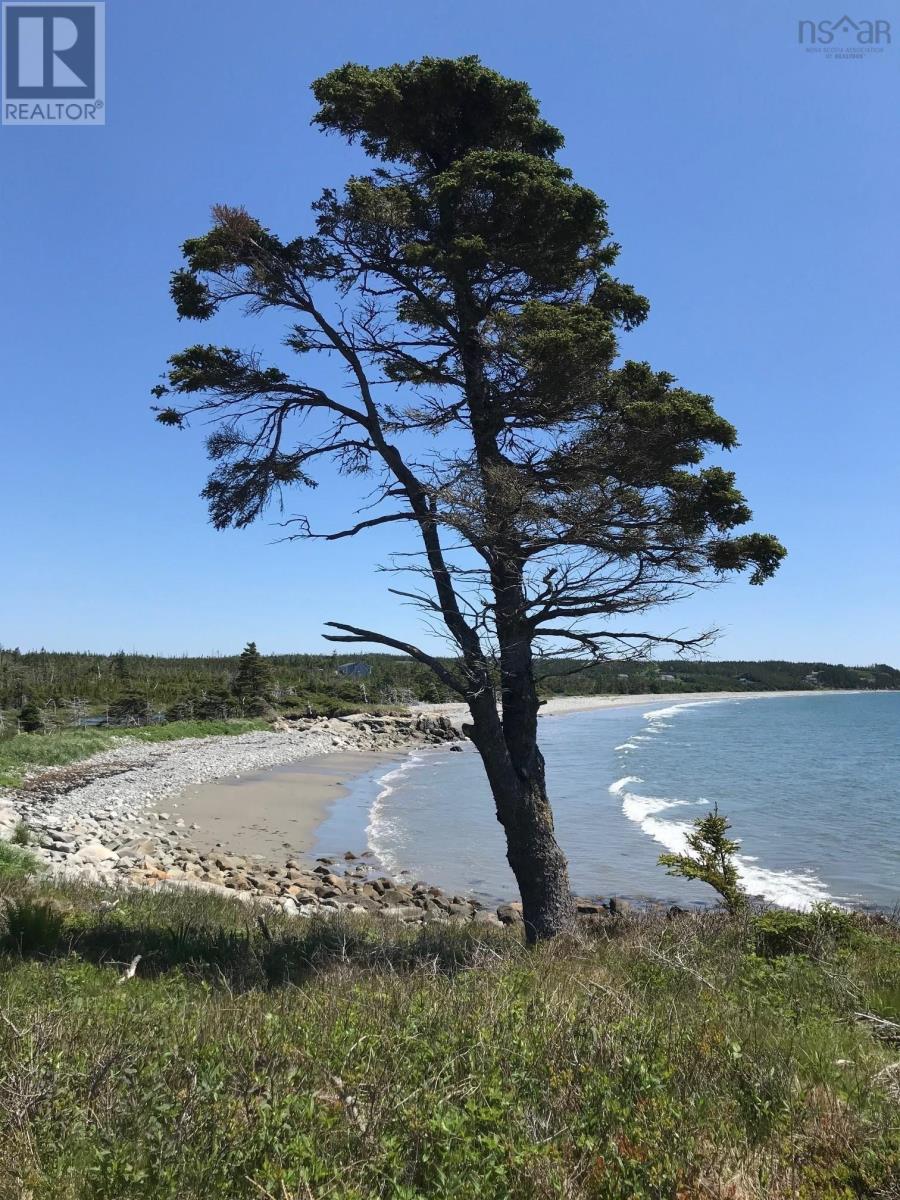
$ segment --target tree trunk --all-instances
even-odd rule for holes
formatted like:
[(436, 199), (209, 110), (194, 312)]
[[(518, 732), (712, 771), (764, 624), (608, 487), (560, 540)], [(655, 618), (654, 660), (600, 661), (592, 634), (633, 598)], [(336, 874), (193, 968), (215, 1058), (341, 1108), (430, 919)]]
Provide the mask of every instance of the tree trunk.
[(522, 796), (516, 811), (501, 818), (507, 841), (507, 857), (517, 881), (523, 906), (523, 915), (527, 940), (531, 943), (553, 937), (570, 929), (574, 920), (574, 904), (570, 886), (566, 859), (555, 838), (552, 813), (546, 792), (542, 757), (540, 777), (534, 777), (522, 789)]
[(574, 919), (574, 903), (570, 887), (566, 859), (555, 838), (552, 813), (546, 791), (543, 759), (534, 736), (526, 746), (519, 737), (510, 744), (491, 695), (483, 695), (470, 702), (474, 724), (465, 728), (480, 753), (495, 801), (497, 818), (505, 831), (508, 861), (517, 881), (523, 907), (523, 917), (527, 941), (531, 944), (554, 937), (571, 929)]
[(474, 724), (469, 732), (482, 757), (496, 805), (497, 817), (506, 834), (507, 858), (519, 885), (527, 940), (532, 943), (562, 934), (574, 924), (574, 908), (566, 860), (555, 838), (552, 814), (546, 791), (544, 761), (536, 743), (538, 703), (531, 650), (535, 631), (528, 623), (518, 491), (507, 484), (514, 467), (499, 449), (504, 422), (486, 379), (478, 311), (468, 279), (458, 280), (454, 292), (459, 317), (461, 357), (475, 449), (484, 491), (484, 513), (493, 538), (490, 572), (493, 592), (502, 692), (502, 722), (498, 715), (487, 669), (483, 673), (480, 647), (472, 662), (482, 686), (468, 701)]

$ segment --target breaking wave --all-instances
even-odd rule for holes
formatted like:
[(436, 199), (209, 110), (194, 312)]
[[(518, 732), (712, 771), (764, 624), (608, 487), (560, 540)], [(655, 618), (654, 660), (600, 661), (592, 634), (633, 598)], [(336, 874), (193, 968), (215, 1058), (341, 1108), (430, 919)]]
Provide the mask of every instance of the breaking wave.
[(403, 831), (389, 815), (388, 799), (398, 786), (400, 781), (425, 759), (423, 755), (412, 753), (399, 765), (377, 779), (376, 783), (378, 790), (370, 810), (366, 835), (368, 847), (373, 851), (388, 875), (399, 875), (403, 869), (397, 855), (397, 850)]
[[(639, 776), (623, 776), (609, 787), (609, 793), (621, 798), (623, 814), (670, 853), (688, 853), (687, 835), (692, 829), (692, 822), (662, 819), (660, 814), (681, 807), (708, 808), (706, 800), (689, 801), (648, 796), (630, 790), (631, 785), (644, 782)], [(740, 880), (749, 893), (781, 906), (807, 910), (815, 904), (832, 900), (827, 888), (814, 873), (772, 870), (758, 865), (758, 860), (754, 856), (737, 855), (735, 861)]]

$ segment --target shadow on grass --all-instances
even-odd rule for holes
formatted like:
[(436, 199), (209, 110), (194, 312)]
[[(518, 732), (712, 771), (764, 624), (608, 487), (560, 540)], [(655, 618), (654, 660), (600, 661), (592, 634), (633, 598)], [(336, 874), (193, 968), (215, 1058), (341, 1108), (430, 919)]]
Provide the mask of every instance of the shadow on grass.
[[(528, 954), (519, 931), (474, 924), (432, 923), (420, 926), (348, 914), (301, 918), (201, 891), (106, 890), (76, 885), (0, 880), (0, 953), (39, 961), (77, 956), (80, 960), (122, 971), (140, 955), (139, 977), (152, 979), (175, 971), (238, 992), (300, 984), (314, 976), (344, 968), (391, 973), (423, 972), (447, 976)], [(708, 942), (769, 958), (798, 953), (818, 958), (876, 928), (882, 941), (897, 941), (900, 933), (896, 920), (825, 909), (809, 914), (770, 912), (735, 921), (721, 911), (709, 910), (667, 921), (665, 910), (638, 912), (623, 920), (611, 918), (583, 926), (572, 943), (561, 938), (558, 951), (576, 958), (599, 944), (651, 945), (650, 965), (665, 961), (659, 952), (677, 950), (673, 960), (678, 967), (678, 947)]]
[(22, 886), (0, 897), (0, 951), (26, 959), (57, 959), (75, 955), (87, 963), (124, 967), (140, 956), (139, 975), (145, 979), (178, 970), (238, 992), (301, 983), (312, 976), (343, 966), (390, 972), (422, 971), (450, 975), (521, 951), (521, 939), (510, 932), (471, 925), (433, 924), (409, 927), (396, 922), (342, 914), (292, 919), (262, 907), (199, 893), (149, 892), (115, 893), (68, 886), (38, 889)]

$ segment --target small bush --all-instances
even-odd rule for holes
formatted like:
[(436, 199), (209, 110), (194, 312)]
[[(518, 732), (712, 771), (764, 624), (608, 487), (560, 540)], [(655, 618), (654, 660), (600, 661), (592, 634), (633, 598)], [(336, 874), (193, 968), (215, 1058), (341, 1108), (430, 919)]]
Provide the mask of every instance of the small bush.
[(0, 883), (24, 878), (36, 872), (38, 867), (38, 862), (34, 855), (21, 846), (5, 842), (0, 842)]
[(44, 721), (41, 712), (34, 703), (28, 701), (20, 711), (18, 715), (19, 726), (24, 733), (38, 733), (42, 731), (44, 727)]
[(31, 837), (28, 825), (24, 821), (20, 821), (16, 824), (11, 841), (14, 845), (21, 846), (26, 846), (30, 843)]
[(66, 922), (67, 910), (53, 898), (36, 900), (27, 896), (16, 900), (7, 901), (4, 914), (6, 929), (5, 944), (23, 955), (45, 954), (57, 949)]
[(774, 957), (791, 954), (818, 954), (837, 945), (846, 945), (854, 932), (853, 918), (850, 914), (832, 905), (822, 904), (805, 913), (790, 910), (765, 912), (754, 918), (753, 927), (757, 953), (767, 957)]

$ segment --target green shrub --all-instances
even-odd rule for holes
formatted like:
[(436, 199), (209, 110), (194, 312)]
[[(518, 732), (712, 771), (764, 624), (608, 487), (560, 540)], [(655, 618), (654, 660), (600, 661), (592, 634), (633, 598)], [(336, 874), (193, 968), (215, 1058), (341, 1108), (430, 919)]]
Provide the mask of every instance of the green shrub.
[(832, 905), (820, 904), (807, 913), (790, 910), (774, 910), (755, 916), (752, 926), (757, 953), (769, 958), (790, 954), (819, 954), (833, 947), (847, 944), (855, 930), (852, 915)]
[(32, 702), (28, 702), (23, 706), (18, 715), (19, 726), (24, 733), (38, 733), (42, 731), (44, 727), (44, 721), (41, 713), (37, 706)]
[(16, 824), (11, 841), (14, 845), (21, 846), (26, 846), (30, 843), (31, 837), (28, 825), (24, 821), (20, 821)]
[(0, 883), (24, 878), (36, 872), (38, 868), (38, 862), (34, 855), (20, 845), (0, 841)]
[(292, 707), (299, 708), (303, 715), (319, 717), (337, 717), (349, 715), (358, 712), (363, 707), (359, 699), (353, 700), (342, 699), (331, 694), (310, 691), (299, 693)]
[(52, 898), (40, 899), (23, 897), (5, 902), (4, 919), (6, 927), (5, 944), (23, 955), (48, 954), (57, 948), (66, 923), (67, 909)]

